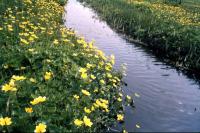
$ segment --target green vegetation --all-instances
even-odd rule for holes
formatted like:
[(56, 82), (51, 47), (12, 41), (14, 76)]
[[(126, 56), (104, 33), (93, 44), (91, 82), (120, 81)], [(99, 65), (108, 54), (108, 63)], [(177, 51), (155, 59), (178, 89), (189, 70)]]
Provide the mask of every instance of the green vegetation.
[(165, 3), (163, 0), (80, 0), (88, 4), (99, 13), (102, 19), (107, 21), (109, 25), (114, 28), (119, 32), (124, 33), (131, 38), (138, 40), (145, 43), (154, 50), (154, 53), (161, 57), (164, 57), (170, 60), (170, 62), (179, 67), (196, 71), (200, 71), (200, 7), (199, 9), (200, 2), (198, 1), (187, 0), (180, 4), (175, 4), (169, 1)]
[(120, 73), (113, 70), (114, 56), (105, 56), (103, 52), (97, 49), (93, 46), (93, 42), (88, 43), (84, 41), (84, 37), (77, 37), (73, 31), (62, 26), (62, 15), (64, 11), (63, 4), (64, 0), (0, 0), (0, 60), (0, 132), (79, 132), (88, 132), (103, 131), (108, 129), (112, 125), (118, 121), (123, 121), (122, 95), (120, 92), (121, 79), (122, 77)]

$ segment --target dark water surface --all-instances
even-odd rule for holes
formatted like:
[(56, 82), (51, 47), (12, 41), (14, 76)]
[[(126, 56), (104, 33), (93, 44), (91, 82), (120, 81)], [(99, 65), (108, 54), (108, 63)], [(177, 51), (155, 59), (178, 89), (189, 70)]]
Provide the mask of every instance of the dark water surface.
[[(133, 97), (137, 92), (141, 97), (134, 97), (136, 108), (133, 110), (132, 108), (126, 107), (125, 114), (125, 122), (126, 130), (129, 131), (200, 131), (200, 92), (199, 85), (194, 80), (189, 78), (182, 73), (160, 61), (148, 52), (134, 44), (129, 42), (110, 28), (106, 23), (101, 21), (93, 10), (85, 7), (75, 0), (67, 0), (69, 1), (65, 8), (66, 12), (64, 19), (66, 20), (65, 25), (74, 29), (79, 35), (83, 35), (90, 42), (93, 38), (96, 42), (96, 45), (99, 49), (104, 51), (107, 55), (114, 54), (116, 58), (116, 63), (115, 68), (118, 69), (122, 63), (127, 63), (127, 75), (124, 79), (128, 86), (124, 88), (125, 93)], [(136, 129), (135, 125), (138, 123), (141, 127), (140, 129)]]

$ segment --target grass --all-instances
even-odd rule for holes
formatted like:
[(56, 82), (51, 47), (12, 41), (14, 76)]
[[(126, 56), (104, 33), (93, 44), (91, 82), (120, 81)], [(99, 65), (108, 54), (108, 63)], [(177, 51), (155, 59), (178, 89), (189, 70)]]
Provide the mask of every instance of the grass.
[(154, 0), (91, 0), (80, 0), (90, 5), (100, 15), (103, 20), (107, 21), (109, 25), (118, 31), (125, 34), (131, 38), (138, 40), (147, 44), (150, 48), (154, 50), (154, 53), (160, 57), (164, 58), (169, 59), (171, 63), (178, 67), (194, 71), (199, 72), (200, 68), (200, 16), (199, 1), (188, 0), (184, 1), (181, 5), (172, 3), (169, 2), (165, 3), (161, 0), (158, 1)]
[(121, 73), (113, 70), (114, 56), (105, 56), (103, 52), (97, 49), (93, 46), (93, 42), (85, 42), (84, 37), (77, 37), (73, 31), (62, 26), (63, 5), (65, 1), (61, 0), (16, 0), (10, 1), (4, 0), (0, 0), (0, 49), (0, 132), (84, 132), (107, 131), (107, 129), (118, 121), (122, 123), (123, 119), (122, 96), (120, 87), (121, 83), (120, 81), (122, 77)]

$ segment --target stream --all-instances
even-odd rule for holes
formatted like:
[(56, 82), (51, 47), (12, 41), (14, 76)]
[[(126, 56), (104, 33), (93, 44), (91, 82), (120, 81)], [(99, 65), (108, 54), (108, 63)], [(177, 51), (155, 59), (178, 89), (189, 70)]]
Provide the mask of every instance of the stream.
[[(186, 75), (156, 58), (150, 51), (128, 41), (121, 35), (112, 30), (106, 22), (100, 20), (97, 14), (91, 9), (82, 5), (82, 4), (75, 0), (69, 0), (65, 8), (65, 13), (64, 18), (66, 26), (75, 30), (78, 35), (84, 36), (87, 41), (95, 40), (95, 45), (107, 55), (115, 54), (116, 60), (115, 69), (119, 69), (122, 63), (127, 63), (127, 76), (123, 78), (127, 85), (123, 87), (124, 93), (129, 95), (134, 98), (136, 108), (125, 107), (125, 127), (128, 132), (134, 131), (141, 132), (149, 131), (152, 132), (162, 131), (171, 132), (179, 132), (183, 131), (187, 132), (191, 131), (195, 132), (200, 131), (200, 87), (196, 80), (190, 78)], [(136, 128), (135, 124), (139, 124), (141, 128)], [(139, 98), (136, 94), (140, 94)]]

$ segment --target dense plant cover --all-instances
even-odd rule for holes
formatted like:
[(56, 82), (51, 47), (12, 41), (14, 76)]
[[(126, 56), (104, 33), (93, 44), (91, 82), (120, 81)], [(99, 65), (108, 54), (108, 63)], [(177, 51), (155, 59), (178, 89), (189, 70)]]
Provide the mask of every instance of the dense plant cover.
[[(187, 69), (198, 71), (200, 70), (200, 7), (200, 3), (197, 1), (196, 5), (188, 6), (192, 4), (177, 5), (172, 5), (168, 3), (163, 3), (163, 0), (79, 0), (85, 2), (89, 4), (92, 8), (96, 10), (102, 18), (107, 21), (110, 25), (118, 31), (124, 33), (130, 37), (145, 43), (154, 50), (154, 53), (161, 57), (165, 57), (171, 60), (174, 65)], [(193, 0), (186, 0), (191, 1)]]
[(87, 43), (83, 37), (77, 37), (73, 31), (62, 26), (63, 0), (15, 0), (11, 1), (1, 0), (0, 9), (1, 9), (0, 20), (0, 99), (0, 132), (4, 131), (11, 132), (56, 132), (83, 131), (87, 132), (102, 131), (106, 129), (117, 121), (123, 121), (122, 98), (120, 91), (120, 84), (121, 74), (113, 70), (114, 56), (112, 55), (108, 57), (104, 55), (104, 53), (93, 46), (93, 42)]

